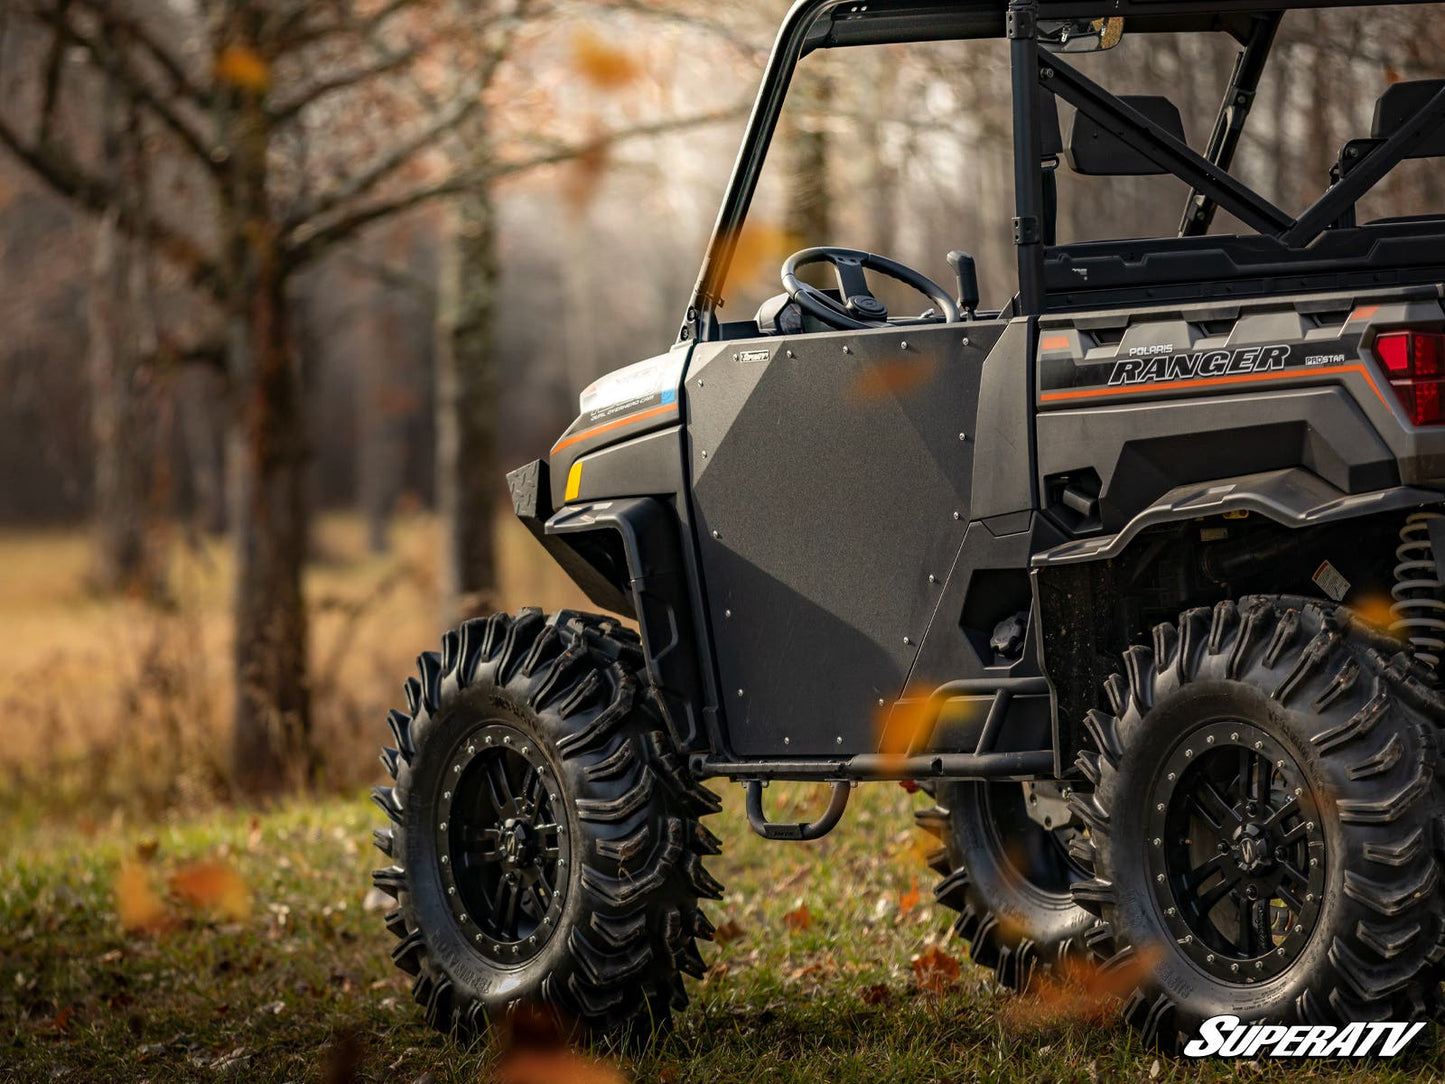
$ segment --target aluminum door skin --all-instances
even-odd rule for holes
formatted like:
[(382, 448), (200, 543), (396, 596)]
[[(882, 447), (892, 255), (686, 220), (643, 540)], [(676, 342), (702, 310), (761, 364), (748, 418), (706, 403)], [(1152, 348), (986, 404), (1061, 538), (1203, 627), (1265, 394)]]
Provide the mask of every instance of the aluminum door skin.
[(742, 756), (824, 756), (874, 751), (877, 747), (880, 706), (897, 697), (937, 605), (969, 521), (980, 379), (984, 360), (1006, 325), (999, 321), (698, 345), (685, 382), (692, 495), (705, 594), (722, 697), (722, 725), (729, 752)]

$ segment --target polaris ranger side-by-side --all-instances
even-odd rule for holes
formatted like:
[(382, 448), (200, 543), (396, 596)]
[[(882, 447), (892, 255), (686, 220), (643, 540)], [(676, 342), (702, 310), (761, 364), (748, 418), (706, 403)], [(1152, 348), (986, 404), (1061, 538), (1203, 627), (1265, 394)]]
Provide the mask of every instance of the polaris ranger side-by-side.
[[(468, 621), (422, 657), (382, 758), (395, 783), (376, 794), (391, 823), (377, 834), (396, 960), (435, 1027), (476, 1029), (522, 1002), (549, 1006), (599, 1037), (646, 1034), (683, 1006), (712, 930), (697, 901), (722, 894), (702, 863), (720, 847), (701, 820), (719, 807), (705, 779), (741, 781), (752, 828), (771, 840), (815, 840), (837, 825), (858, 782), (915, 781), (937, 801), (918, 821), (939, 837), (937, 892), (975, 958), (1015, 989), (1084, 957), (1143, 963), (1125, 1016), (1165, 1048), (1217, 1013), (1284, 1023), (1426, 1018), (1437, 1013), (1445, 943), (1439, 656), (1445, 647), (1445, 603), (1436, 556), (1445, 546), (1445, 214), (1359, 222), (1356, 203), (1402, 159), (1445, 157), (1445, 80), (1393, 82), (1302, 213), (1286, 213), (1229, 172), (1284, 9), (1376, 5), (1252, 0), (799, 0), (781, 27), (678, 340), (667, 352), (597, 380), (551, 454), (508, 475), (517, 514), (601, 610), (635, 619), (529, 610)], [(814, 49), (999, 38), (1011, 73), (1017, 291), (997, 311), (982, 310), (972, 259), (949, 253), (957, 281), (946, 288), (895, 261), (849, 248), (807, 248), (783, 266), (784, 292), (746, 321), (719, 320), (720, 293), (797, 62)], [(1084, 74), (1078, 54), (1157, 33), (1228, 35), (1238, 54), (1208, 145), (1193, 150), (1167, 97), (1115, 95)], [(1192, 189), (1176, 236), (1055, 243), (1057, 184), (1068, 171), (1085, 176), (1174, 175)], [(774, 778), (831, 784), (829, 810), (813, 824), (770, 823), (760, 792)], [(900, 319), (870, 290), (868, 271), (914, 288), (930, 308)], [(924, 378), (852, 395), (859, 382), (914, 361)], [(1217, 208), (1242, 223), (1240, 234), (1210, 234)], [(809, 285), (800, 270), (828, 265), (837, 288)]]

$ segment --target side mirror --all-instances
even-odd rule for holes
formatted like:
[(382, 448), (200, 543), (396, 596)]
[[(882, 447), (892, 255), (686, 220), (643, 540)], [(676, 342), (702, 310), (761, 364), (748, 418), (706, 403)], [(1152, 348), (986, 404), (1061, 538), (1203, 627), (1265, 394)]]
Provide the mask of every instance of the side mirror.
[(1060, 53), (1079, 53), (1103, 51), (1113, 48), (1121, 40), (1124, 27), (1124, 17), (1107, 17), (1092, 19), (1040, 19), (1037, 24), (1040, 45), (1051, 52)]
[(957, 283), (959, 308), (969, 320), (974, 319), (976, 310), (980, 300), (976, 269), (974, 259), (965, 252), (955, 250), (949, 252), (946, 257), (948, 264), (954, 272)]

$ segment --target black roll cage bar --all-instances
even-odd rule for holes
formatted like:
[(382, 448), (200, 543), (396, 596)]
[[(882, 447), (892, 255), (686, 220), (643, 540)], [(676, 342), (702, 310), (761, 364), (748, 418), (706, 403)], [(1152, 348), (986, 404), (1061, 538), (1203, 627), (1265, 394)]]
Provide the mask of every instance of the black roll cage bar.
[[(1411, 147), (1445, 123), (1445, 87), (1435, 94), (1414, 117), (1382, 142), (1295, 219), (1228, 173), (1283, 13), (1290, 9), (1411, 5), (1432, 0), (866, 0), (796, 0), (775, 40), (679, 335), (679, 342), (716, 338), (721, 291), (797, 62), (813, 49), (965, 39), (1006, 38), (1010, 46), (1015, 188), (1014, 241), (1018, 257), (1018, 313), (1031, 316), (1048, 310), (1044, 280), (1043, 187), (1035, 86), (1042, 86), (1191, 187), (1178, 235), (1205, 234), (1217, 208), (1224, 208), (1253, 229), (1293, 250), (1304, 249), (1332, 224), (1348, 215), (1356, 202), (1410, 152)], [(1036, 29), (1039, 18), (1093, 18), (1124, 16), (1126, 32), (1227, 32), (1242, 46), (1204, 155), (1199, 154), (1039, 44)]]

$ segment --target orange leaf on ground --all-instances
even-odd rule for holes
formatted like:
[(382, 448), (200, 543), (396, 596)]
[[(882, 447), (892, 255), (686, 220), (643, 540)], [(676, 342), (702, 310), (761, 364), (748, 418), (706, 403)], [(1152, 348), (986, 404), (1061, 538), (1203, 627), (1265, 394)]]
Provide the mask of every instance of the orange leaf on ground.
[(811, 927), (813, 922), (811, 914), (806, 904), (800, 904), (797, 908), (784, 914), (783, 918), (784, 926), (793, 931), (805, 930)]
[(115, 905), (120, 924), (125, 931), (135, 933), (160, 931), (167, 925), (168, 921), (164, 902), (154, 889), (149, 876), (144, 867), (132, 860), (122, 864), (115, 881)]
[(176, 871), (170, 879), (170, 888), (175, 895), (192, 907), (209, 911), (219, 917), (231, 921), (240, 921), (250, 916), (251, 908), (250, 892), (246, 883), (229, 863), (215, 860), (190, 864)]
[(271, 79), (270, 65), (256, 51), (244, 45), (228, 45), (217, 56), (214, 69), (217, 81), (258, 95), (269, 90)]
[(524, 1049), (506, 1056), (496, 1069), (493, 1078), (498, 1084), (627, 1084), (627, 1078), (614, 1066), (606, 1062), (564, 1050)]
[(911, 889), (899, 896), (899, 913), (906, 915), (918, 906), (920, 899), (917, 877), (913, 877)]
[(884, 1004), (890, 1001), (891, 995), (887, 985), (881, 983), (864, 987), (860, 995), (865, 1005), (877, 1005)]
[(934, 993), (940, 993), (957, 981), (960, 971), (959, 962), (933, 945), (921, 952), (911, 958), (911, 965), (920, 989)]
[(74, 1010), (72, 1006), (65, 1006), (60, 1009), (49, 1023), (49, 1027), (53, 1030), (62, 1032), (67, 1030)]
[(1101, 1022), (1113, 1018), (1120, 998), (1125, 997), (1148, 978), (1159, 960), (1160, 952), (1157, 946), (1145, 945), (1120, 962), (1104, 965), (1075, 963), (1061, 976), (1048, 976), (1036, 980), (1026, 996), (1009, 1001), (1002, 1009), (1001, 1016), (1013, 1028), (1033, 1028), (1054, 1027), (1074, 1022)]
[(738, 923), (732, 920), (726, 920), (714, 930), (714, 940), (717, 944), (725, 945), (741, 939), (744, 935), (744, 930)]

